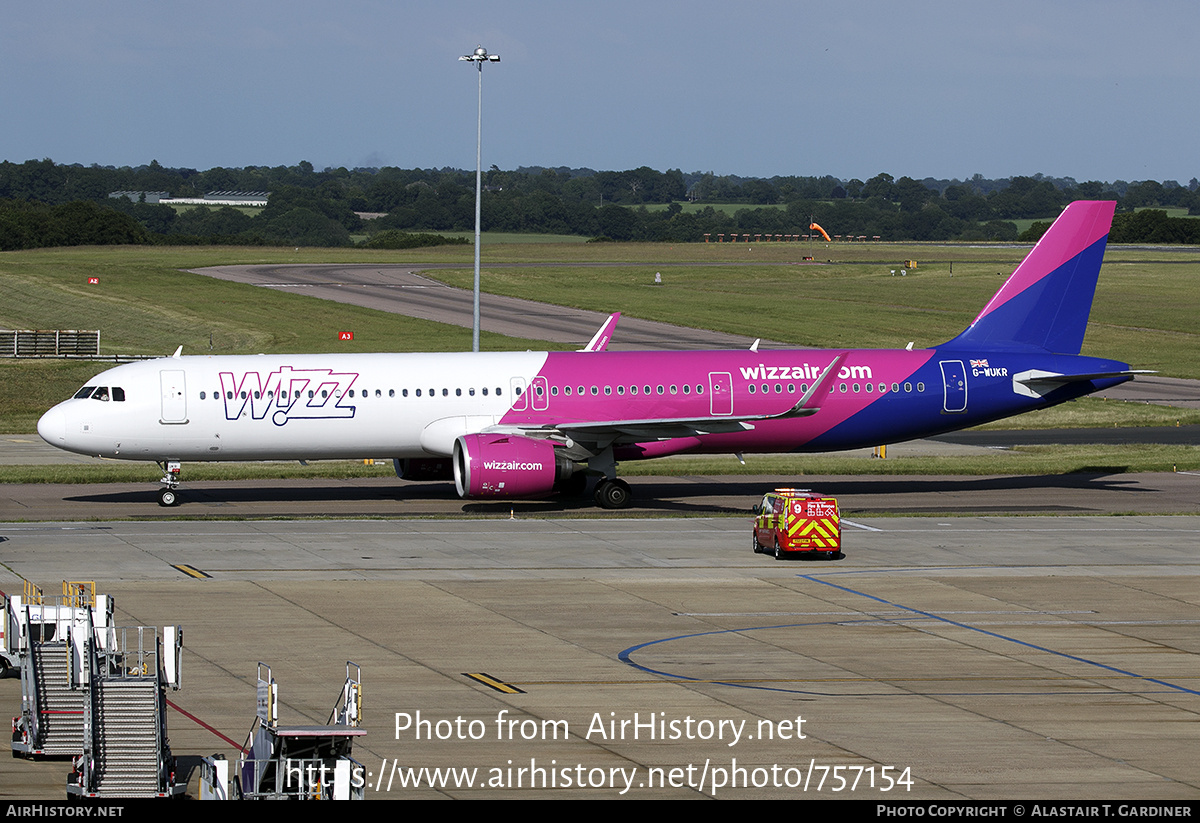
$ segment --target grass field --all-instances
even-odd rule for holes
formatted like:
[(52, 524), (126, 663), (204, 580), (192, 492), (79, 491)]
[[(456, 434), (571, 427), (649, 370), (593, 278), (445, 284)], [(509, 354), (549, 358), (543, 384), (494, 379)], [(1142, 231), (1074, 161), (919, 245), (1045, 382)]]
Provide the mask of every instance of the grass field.
[[(736, 333), (811, 347), (935, 345), (965, 327), (1028, 249), (1022, 246), (902, 244), (648, 244), (506, 243), (484, 237), (486, 291)], [(458, 262), (464, 267), (436, 274), (453, 285), (470, 285), (473, 249), (459, 246), (401, 251), (346, 249), (250, 249), (219, 247), (134, 247), (54, 249), (0, 254), (0, 328), (100, 328), (103, 351), (110, 354), (170, 354), (179, 344), (189, 353), (231, 353), (331, 351), (450, 351), (470, 348), (469, 330), (189, 274), (184, 269), (223, 264), (363, 262), (387, 263)], [(1132, 250), (1109, 248), (1083, 353), (1116, 358), (1172, 376), (1200, 377), (1200, 334), (1193, 308), (1200, 279), (1200, 249)], [(0, 360), (0, 432), (30, 432), (42, 411), (67, 396), (103, 367), (92, 363)], [(1196, 415), (1097, 401), (1083, 401), (999, 426), (1159, 425), (1198, 422)], [(483, 334), (483, 349), (512, 350), (555, 348), (542, 342)], [(918, 265), (903, 278), (890, 273), (914, 257)], [(353, 342), (337, 341), (338, 331), (354, 329)], [(487, 269), (488, 262), (537, 266)], [(653, 286), (654, 272), (662, 271), (663, 285)]]

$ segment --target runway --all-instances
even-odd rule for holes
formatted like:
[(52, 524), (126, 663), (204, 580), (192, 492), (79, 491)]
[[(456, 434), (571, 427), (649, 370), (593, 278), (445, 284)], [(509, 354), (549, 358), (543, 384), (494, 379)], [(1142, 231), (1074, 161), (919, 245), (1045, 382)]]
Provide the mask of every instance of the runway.
[[(193, 273), (370, 308), (470, 328), (473, 323), (473, 292), (450, 287), (420, 273), (441, 268), (465, 269), (461, 264), (382, 265), (344, 264), (340, 265), (225, 266), (196, 269)], [(531, 338), (580, 347), (584, 347), (609, 315), (597, 312), (490, 294), (481, 294), (481, 329), (521, 339)], [(610, 347), (613, 351), (716, 348), (748, 349), (754, 339), (743, 336), (677, 326), (623, 316)], [(529, 267), (525, 264), (502, 264), (491, 268)], [(779, 345), (763, 340), (763, 349)], [(588, 264), (578, 266), (585, 271)]]
[[(186, 770), (203, 754), (234, 755), (254, 716), (256, 663), (268, 663), (280, 685), (282, 721), (295, 724), (324, 723), (351, 659), (362, 667), (366, 737), (354, 748), (373, 798), (849, 798), (878, 800), (1043, 799), (1194, 800), (1200, 795), (1194, 756), (1200, 736), (1198, 517), (863, 518), (845, 526), (845, 560), (835, 563), (778, 562), (752, 552), (745, 518), (567, 520), (520, 516), (516, 520), (235, 522), (2, 524), (5, 590), (27, 578), (52, 586), (60, 579), (97, 579), (99, 590), (115, 595), (119, 624), (184, 625), (184, 689), (169, 694), (171, 746)], [(61, 799), (67, 764), (0, 758), (0, 792), (25, 798)], [(19, 680), (0, 680), (0, 710), (19, 710)], [(470, 676), (483, 673), (507, 692)]]

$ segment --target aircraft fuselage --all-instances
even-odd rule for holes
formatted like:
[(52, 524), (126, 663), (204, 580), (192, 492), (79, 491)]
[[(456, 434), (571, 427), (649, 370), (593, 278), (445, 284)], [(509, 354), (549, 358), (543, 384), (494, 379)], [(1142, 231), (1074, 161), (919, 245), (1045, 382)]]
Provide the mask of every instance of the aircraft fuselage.
[(109, 388), (107, 399), (73, 398), (57, 405), (38, 424), (44, 440), (69, 451), (115, 459), (201, 461), (292, 459), (418, 458), (450, 455), (455, 437), (493, 427), (550, 428), (608, 421), (713, 420), (781, 415), (791, 408), (839, 354), (845, 356), (816, 415), (754, 421), (742, 430), (638, 441), (634, 433), (622, 438), (621, 460), (681, 453), (822, 452), (893, 443), (962, 428), (1051, 405), (1122, 382), (1127, 376), (1065, 385), (1041, 398), (1014, 389), (1014, 377), (1034, 369), (1066, 373), (1096, 373), (1128, 370), (1124, 363), (1069, 355), (928, 350), (823, 350), (652, 352), (199, 356), (159, 359), (120, 366), (97, 375), (88, 385)]

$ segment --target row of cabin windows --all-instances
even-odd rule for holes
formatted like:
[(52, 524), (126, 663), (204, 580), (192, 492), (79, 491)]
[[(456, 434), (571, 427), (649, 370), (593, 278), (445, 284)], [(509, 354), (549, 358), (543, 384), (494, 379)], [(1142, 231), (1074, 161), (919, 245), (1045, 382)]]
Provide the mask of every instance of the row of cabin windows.
[[(125, 401), (125, 393), (122, 387), (84, 386), (73, 398), (121, 402)], [(688, 395), (694, 392), (690, 384), (673, 385), (641, 386), (641, 392), (645, 395), (683, 394)], [(839, 393), (875, 392), (875, 384), (839, 383)], [(615, 393), (620, 396), (636, 396), (640, 393), (637, 385), (618, 385)], [(356, 390), (351, 389), (345, 393), (350, 398), (359, 397), (365, 399), (371, 397), (371, 390), (362, 389)], [(602, 390), (605, 396), (613, 395), (613, 386), (600, 387), (592, 385), (589, 394), (597, 397)], [(430, 387), (424, 395), (422, 389), (412, 390), (415, 397), (437, 397), (438, 390)], [(588, 387), (581, 385), (574, 390), (579, 397), (589, 393)], [(773, 390), (770, 384), (762, 383), (761, 394), (769, 394)], [(773, 387), (774, 394), (783, 394), (783, 384), (776, 383)], [(544, 393), (544, 387), (535, 383), (534, 391), (540, 398)], [(786, 387), (787, 393), (796, 394), (796, 384), (790, 382)], [(573, 386), (562, 386), (564, 396), (572, 396)], [(704, 385), (696, 384), (694, 390), (695, 395), (704, 394)], [(903, 391), (909, 394), (913, 389), (913, 383), (904, 382)], [(759, 388), (754, 384), (748, 384), (749, 394), (759, 393)], [(559, 386), (550, 386), (550, 395), (559, 396)], [(925, 384), (919, 381), (916, 385), (916, 392), (925, 392)], [(880, 382), (877, 391), (882, 394), (887, 390), (887, 384)], [(235, 391), (225, 391), (225, 397), (229, 400), (235, 399)], [(899, 383), (891, 383), (891, 390), (898, 393), (901, 387)], [(374, 397), (383, 398), (383, 389), (374, 389)], [(799, 387), (801, 393), (808, 392), (808, 383), (802, 383)], [(442, 388), (439, 393), (444, 397), (450, 396), (449, 388)], [(329, 397), (329, 390), (321, 390), (318, 394), (324, 399)], [(409, 397), (409, 389), (400, 389), (400, 397)], [(308, 390), (307, 397), (312, 400), (317, 394), (316, 390)], [(495, 387), (493, 396), (502, 397), (501, 387)], [(480, 391), (483, 397), (489, 396), (489, 388), (483, 387)], [(248, 399), (250, 393), (243, 391), (237, 395), (242, 399)], [(463, 389), (457, 387), (454, 391), (456, 397), (463, 396)], [(476, 388), (467, 388), (467, 396), (475, 396)], [(395, 398), (397, 390), (389, 389), (386, 396)], [(201, 391), (198, 399), (207, 400), (208, 392)], [(214, 391), (211, 398), (220, 400), (221, 392)], [(255, 399), (262, 399), (262, 393), (256, 390), (253, 394)], [(302, 396), (302, 391), (296, 390), (293, 395), (299, 400)], [(269, 390), (265, 395), (272, 399), (275, 393)], [(520, 397), (521, 391), (518, 387), (515, 393)]]
[[(349, 398), (359, 397), (365, 400), (371, 396), (371, 390), (362, 389), (356, 390), (350, 389), (344, 395)], [(263, 395), (261, 391), (248, 392), (240, 391), (236, 396), (244, 400), (253, 394), (254, 399), (261, 399)], [(235, 399), (235, 393), (227, 389), (224, 399), (231, 400)], [(307, 398), (312, 399), (319, 395), (316, 390), (307, 390)], [(430, 387), (426, 396), (431, 397), (437, 396), (437, 389)], [(383, 390), (375, 389), (373, 397), (380, 398), (384, 397)], [(388, 397), (394, 398), (397, 394), (396, 389), (390, 389), (386, 392)], [(321, 398), (328, 398), (331, 393), (327, 390), (321, 390), (319, 394)], [(446, 397), (450, 396), (450, 390), (442, 387), (440, 395)], [(409, 389), (403, 389), (399, 391), (401, 397), (409, 397)], [(498, 397), (502, 396), (502, 389), (498, 387), (494, 389), (494, 396)], [(199, 399), (204, 400), (208, 398), (208, 393), (200, 390)], [(222, 394), (218, 391), (214, 391), (211, 395), (213, 399), (220, 399)], [(476, 392), (475, 388), (466, 389), (468, 396), (475, 396)], [(294, 399), (300, 399), (303, 393), (297, 389), (294, 393)], [(489, 388), (485, 387), (480, 390), (483, 396), (489, 396)], [(413, 394), (417, 397), (423, 396), (422, 389), (415, 389)], [(462, 397), (463, 389), (455, 388), (455, 396)], [(273, 391), (267, 391), (264, 395), (269, 399), (275, 396)]]
[[(874, 393), (877, 385), (873, 383), (862, 384), (858, 383), (840, 383), (837, 390), (841, 393), (851, 392), (857, 394), (865, 390), (866, 393)], [(768, 394), (772, 392), (772, 384), (762, 383), (761, 388), (761, 394)], [(774, 394), (781, 394), (785, 391), (783, 384), (777, 383), (773, 387)], [(796, 394), (796, 384), (790, 382), (786, 387), (787, 394)], [(754, 384), (748, 384), (748, 392), (753, 395), (760, 391), (759, 387)], [(877, 384), (878, 391), (881, 395), (887, 391), (887, 383), (881, 382)], [(906, 381), (903, 385), (903, 391), (910, 394), (913, 390), (913, 384)], [(808, 383), (800, 383), (799, 388), (801, 394), (806, 393), (810, 387)], [(924, 382), (917, 382), (916, 391), (920, 393), (926, 391)], [(891, 392), (899, 392), (902, 384), (896, 383), (891, 383)]]
[(125, 393), (123, 387), (89, 386), (85, 386), (74, 395), (74, 399), (85, 399), (89, 398), (95, 400), (106, 401), (125, 402)]
[[(642, 387), (642, 393), (646, 395), (656, 394), (662, 395), (668, 392), (672, 395), (682, 394), (689, 395), (693, 391), (691, 385), (685, 384), (681, 388), (676, 385), (651, 387), (649, 384)], [(851, 384), (841, 383), (838, 390), (843, 394), (850, 390), (856, 394), (864, 391), (864, 384), (855, 383)], [(784, 384), (776, 383), (773, 387), (774, 394), (784, 394)], [(762, 394), (772, 393), (771, 384), (764, 383), (760, 385)], [(629, 385), (628, 395), (637, 396), (640, 388), (636, 385)], [(760, 389), (756, 384), (747, 384), (749, 394), (759, 393)], [(786, 385), (786, 392), (794, 395), (797, 390), (796, 384), (790, 383)], [(628, 392), (625, 386), (619, 384), (616, 388), (616, 394), (623, 396)], [(696, 384), (693, 392), (698, 395), (704, 394), (704, 385)], [(902, 389), (907, 393), (913, 392), (913, 383), (905, 382)], [(550, 386), (550, 396), (559, 396), (559, 386)], [(887, 384), (880, 382), (877, 390), (880, 394), (887, 392)], [(590, 395), (597, 396), (602, 389), (593, 385), (590, 389)], [(613, 386), (604, 386), (602, 390), (606, 396), (613, 394)], [(867, 383), (865, 389), (867, 393), (875, 393), (875, 384)], [(582, 397), (588, 390), (586, 386), (579, 386), (576, 393)], [(919, 381), (916, 385), (916, 392), (925, 392), (925, 384)], [(571, 396), (572, 386), (564, 386), (562, 390), (564, 395)], [(807, 392), (809, 387), (808, 383), (803, 383), (798, 386), (801, 393)], [(534, 388), (539, 398), (543, 393), (543, 388), (535, 384)], [(899, 392), (901, 387), (899, 383), (893, 383), (891, 387), (893, 392)]]
[[(662, 395), (668, 392), (672, 395), (678, 395), (681, 390), (684, 395), (690, 395), (693, 391), (691, 385), (685, 384), (681, 388), (677, 385), (651, 387), (651, 385), (644, 385), (641, 389), (642, 393), (648, 396), (653, 394)], [(636, 397), (639, 393), (639, 387), (635, 385), (626, 386), (618, 385), (615, 389), (616, 394), (620, 396), (630, 395)], [(579, 396), (584, 396), (589, 393), (589, 388), (581, 385), (574, 389), (570, 385), (561, 387), (564, 396), (572, 396), (573, 390)], [(601, 387), (593, 385), (590, 389), (591, 396), (598, 396), (602, 391), (604, 395), (611, 396), (615, 390), (612, 386), (605, 386)], [(559, 385), (549, 387), (551, 396), (559, 396)], [(535, 384), (534, 391), (540, 398), (544, 392), (543, 386)], [(697, 384), (694, 390), (696, 395), (704, 394), (704, 388), (702, 384)]]

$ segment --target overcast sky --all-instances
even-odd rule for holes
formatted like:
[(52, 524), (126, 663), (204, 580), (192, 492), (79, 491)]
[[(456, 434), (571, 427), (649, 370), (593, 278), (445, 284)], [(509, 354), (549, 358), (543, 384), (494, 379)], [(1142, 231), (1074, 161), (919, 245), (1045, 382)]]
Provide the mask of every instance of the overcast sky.
[(1087, 180), (1187, 180), (1199, 175), (1200, 2), (1005, 1), (945, 2), (746, 0), (742, 2), (629, 0), (337, 0), (156, 0), (0, 1), (0, 160), (52, 159), (60, 163), (193, 167), (268, 165), (443, 167), (475, 168), (477, 72), (456, 59), (481, 44), (503, 61), (484, 66), (484, 167), (535, 165), (621, 170), (643, 166), (754, 176), (829, 174), (865, 180), (880, 172), (913, 177), (1005, 177), (1038, 173)]

